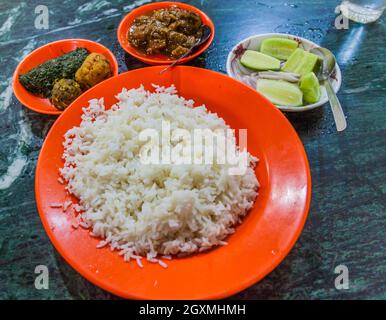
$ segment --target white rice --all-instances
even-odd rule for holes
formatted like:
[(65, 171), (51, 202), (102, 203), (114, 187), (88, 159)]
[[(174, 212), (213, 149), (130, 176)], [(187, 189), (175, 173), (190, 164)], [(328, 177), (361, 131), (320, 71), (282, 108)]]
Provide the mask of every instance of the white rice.
[(66, 212), (68, 208), (72, 206), (72, 201), (68, 200), (64, 202), (63, 205), (63, 212)]
[(79, 227), (79, 223), (77, 222), (72, 222), (72, 226), (74, 229), (78, 229)]
[(137, 265), (141, 268), (143, 268), (143, 265), (141, 261), (141, 258), (136, 258)]
[(168, 266), (166, 263), (161, 260), (158, 260), (158, 262), (163, 268), (167, 268)]
[[(72, 128), (65, 135), (63, 158), (65, 162), (60, 172), (67, 184), (68, 191), (79, 199), (79, 205), (73, 205), (74, 210), (80, 213), (79, 227), (89, 228), (93, 235), (103, 239), (98, 247), (110, 246), (112, 250), (118, 250), (125, 260), (135, 259), (138, 265), (142, 268), (141, 256), (153, 261), (159, 255), (167, 259), (175, 255), (181, 256), (210, 249), (214, 246), (226, 245), (225, 238), (234, 231), (234, 227), (252, 206), (257, 195), (258, 183), (253, 168), (258, 159), (249, 155), (249, 167), (244, 175), (228, 175), (229, 164), (182, 165), (147, 165), (140, 162), (139, 151), (145, 142), (139, 141), (138, 134), (147, 127), (161, 131), (161, 122), (166, 120), (171, 123), (172, 128), (182, 128), (190, 131), (196, 128), (223, 129), (229, 128), (221, 118), (207, 110), (205, 106), (193, 107), (194, 102), (178, 96), (173, 86), (169, 88), (157, 87), (154, 93), (146, 92), (142, 86), (137, 89), (128, 90), (124, 89), (117, 96), (119, 102), (109, 110), (105, 110), (102, 99), (91, 100), (88, 107), (83, 109), (82, 121), (79, 127)], [(167, 267), (166, 263), (156, 259), (161, 266)]]
[(63, 205), (64, 204), (58, 203), (51, 203), (50, 206), (52, 208), (61, 208)]

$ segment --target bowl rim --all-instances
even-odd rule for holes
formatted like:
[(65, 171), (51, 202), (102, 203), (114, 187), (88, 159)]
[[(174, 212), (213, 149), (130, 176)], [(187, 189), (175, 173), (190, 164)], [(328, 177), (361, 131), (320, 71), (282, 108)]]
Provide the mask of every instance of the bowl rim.
[[(312, 41), (303, 37), (291, 34), (283, 33), (263, 33), (259, 34), (252, 35), (238, 42), (229, 52), (227, 58), (226, 65), (226, 69), (227, 75), (236, 80), (239, 81), (239, 80), (235, 78), (231, 69), (231, 61), (233, 56), (233, 52), (237, 47), (243, 43), (256, 38), (274, 37), (297, 38), (304, 42), (308, 44), (316, 47), (320, 47), (319, 45)], [(328, 102), (328, 97), (315, 103), (302, 106), (298, 107), (282, 106), (275, 106), (280, 110), (288, 112), (302, 112), (314, 109), (320, 107)], [(337, 61), (335, 65), (336, 75), (336, 84), (333, 88), (336, 94), (339, 91), (342, 83), (342, 73)]]
[(125, 15), (120, 22), (118, 26), (116, 35), (119, 43), (122, 49), (129, 54), (139, 60), (145, 63), (152, 65), (166, 65), (171, 64), (177, 60), (165, 59), (161, 59), (149, 57), (138, 53), (138, 50), (129, 45), (124, 44), (121, 37), (127, 37), (128, 28), (123, 27), (128, 20), (137, 16), (139, 11), (144, 11), (144, 9), (149, 9), (146, 11), (150, 11), (158, 9), (171, 7), (173, 6), (192, 11), (200, 15), (201, 19), (204, 17), (206, 19), (211, 30), (211, 35), (207, 41), (201, 46), (199, 50), (190, 55), (186, 57), (181, 59), (178, 63), (179, 64), (185, 63), (195, 58), (208, 49), (212, 43), (214, 38), (215, 32), (215, 27), (213, 22), (211, 18), (204, 12), (200, 9), (192, 5), (180, 2), (165, 1), (159, 2), (149, 3), (138, 7), (134, 9)]
[[(244, 282), (242, 281), (236, 286), (232, 288), (215, 294), (207, 295), (203, 295), (200, 299), (220, 299), (228, 297), (239, 292), (256, 283), (264, 278), (281, 263), (293, 248), (295, 244), (298, 240), (304, 228), (309, 212), (312, 193), (312, 181), (309, 162), (304, 146), (296, 131), (281, 112), (276, 108), (272, 108), (273, 112), (288, 123), (289, 130), (293, 132), (295, 140), (299, 143), (302, 161), (304, 161), (304, 167), (306, 171), (306, 196), (301, 220), (297, 223), (296, 231), (291, 235), (291, 239), (285, 250), (280, 251), (275, 257), (269, 267), (264, 270), (264, 274), (256, 276)], [(60, 254), (78, 273), (91, 282), (100, 287), (120, 297), (132, 299), (148, 299), (148, 297), (116, 289), (108, 283), (101, 281), (91, 272), (83, 268), (81, 264), (76, 260), (64, 253), (61, 247), (60, 241), (55, 236), (43, 211), (42, 200), (37, 191), (40, 181), (40, 173), (43, 169), (41, 156), (42, 151), (48, 143), (48, 137), (53, 135), (53, 128), (58, 126), (60, 121), (56, 121), (48, 133), (46, 138), (42, 146), (37, 162), (35, 173), (35, 194), (37, 202), (38, 212), (41, 220), (51, 242)], [(131, 70), (113, 77), (119, 77), (123, 78), (132, 72), (137, 70)], [(204, 69), (188, 66), (178, 66), (175, 68), (193, 69)], [(210, 73), (215, 73), (223, 77), (228, 77), (224, 74), (206, 69), (204, 70)], [(249, 90), (253, 90), (256, 94), (260, 94), (241, 82), (237, 82)], [(100, 83), (93, 87), (95, 91), (101, 86), (106, 84)], [(68, 107), (59, 119), (65, 116), (65, 114), (70, 112)], [(152, 68), (162, 70), (159, 65), (147, 68)], [(273, 106), (267, 99), (260, 95), (267, 103)]]
[(20, 93), (23, 90), (27, 91), (21, 84), (18, 79), (19, 71), (26, 61), (30, 59), (32, 55), (36, 54), (38, 52), (43, 51), (53, 45), (59, 45), (71, 42), (78, 42), (81, 44), (93, 44), (98, 46), (104, 49), (108, 52), (111, 59), (113, 63), (113, 69), (114, 71), (112, 76), (117, 76), (119, 73), (119, 68), (116, 56), (112, 52), (109, 48), (100, 43), (88, 39), (78, 38), (67, 38), (64, 39), (53, 41), (45, 44), (33, 50), (26, 56), (21, 60), (15, 69), (12, 78), (12, 84), (13, 92), (18, 101), (25, 107), (29, 109), (38, 113), (52, 115), (58, 115), (62, 114), (64, 110), (56, 110), (54, 107), (54, 110), (42, 110), (34, 106), (21, 96)]

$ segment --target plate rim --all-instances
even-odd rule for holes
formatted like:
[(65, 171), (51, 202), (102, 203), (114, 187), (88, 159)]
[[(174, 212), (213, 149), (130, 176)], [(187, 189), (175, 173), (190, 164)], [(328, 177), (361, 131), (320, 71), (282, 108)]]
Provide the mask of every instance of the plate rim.
[[(301, 219), (298, 224), (295, 231), (291, 234), (289, 243), (285, 249), (276, 254), (269, 266), (265, 268), (263, 272), (250, 278), (245, 281), (241, 281), (231, 289), (224, 290), (216, 294), (200, 295), (200, 299), (221, 299), (235, 294), (247, 288), (263, 279), (282, 262), (293, 248), (300, 236), (302, 232), (309, 213), (311, 198), (312, 187), (311, 174), (308, 158), (303, 144), (296, 131), (286, 117), (264, 97), (263, 98), (266, 102), (271, 105), (274, 112), (288, 124), (289, 130), (293, 131), (296, 140), (299, 147), (304, 165), (306, 180), (306, 192), (303, 212), (301, 212)], [(45, 169), (42, 163), (42, 154), (46, 147), (47, 142), (57, 126), (60, 122), (61, 117), (65, 114), (69, 112), (70, 108), (67, 108), (59, 117), (51, 127), (42, 145), (37, 162), (35, 172), (35, 195), (38, 212), (43, 224), (45, 230), (52, 244), (64, 260), (72, 267), (83, 277), (92, 283), (103, 289), (123, 298), (136, 299), (150, 299), (148, 297), (118, 290), (109, 283), (104, 281), (100, 281), (98, 277), (92, 276), (91, 272), (75, 259), (63, 253), (60, 242), (55, 236), (53, 231), (49, 225), (47, 218), (42, 207), (42, 200), (37, 191), (40, 180), (40, 172)], [(131, 70), (110, 78), (90, 89), (95, 91), (106, 82), (116, 77), (124, 77), (133, 72), (139, 70)], [(206, 69), (188, 66), (177, 66), (178, 69), (201, 69), (211, 73), (215, 73), (223, 77), (228, 77), (221, 73)], [(239, 83), (249, 90), (262, 97), (259, 93), (246, 85), (237, 81)], [(162, 66), (147, 67), (157, 70), (163, 70)]]

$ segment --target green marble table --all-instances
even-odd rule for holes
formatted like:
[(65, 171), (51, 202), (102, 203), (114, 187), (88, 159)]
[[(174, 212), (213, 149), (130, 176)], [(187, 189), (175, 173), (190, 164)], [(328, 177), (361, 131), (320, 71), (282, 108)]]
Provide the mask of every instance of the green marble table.
[[(313, 188), (311, 206), (308, 219), (301, 237), (287, 258), (265, 279), (233, 297), (239, 299), (386, 299), (385, 253), (386, 241), (386, 121), (385, 38), (386, 32), (384, 18), (370, 25), (350, 24), (348, 29), (335, 29), (334, 22), (337, 14), (333, 12), (339, 1), (303, 0), (251, 0), (247, 1), (229, 0), (192, 0), (187, 2), (203, 9), (213, 20), (216, 26), (215, 40), (209, 50), (190, 64), (225, 73), (226, 54), (239, 40), (256, 33), (277, 32), (290, 33), (305, 37), (334, 51), (343, 73), (343, 85), (338, 95), (347, 116), (348, 127), (344, 132), (337, 134), (328, 104), (311, 112), (287, 115), (303, 142), (310, 161)], [(49, 29), (35, 29), (34, 24), (36, 16), (34, 10), (42, 1), (0, 0), (0, 274), (0, 299), (113, 299), (117, 298), (86, 281), (62, 259), (51, 244), (41, 224), (36, 207), (34, 193), (34, 170), (41, 145), (55, 118), (35, 113), (23, 107), (13, 95), (11, 84), (12, 74), (19, 61), (35, 48), (52, 41), (64, 38), (87, 38), (105, 44), (116, 54), (121, 72), (145, 65), (125, 55), (116, 39), (116, 28), (123, 15), (137, 6), (149, 2), (145, 0), (44, 1), (49, 10)], [(46, 265), (50, 273), (49, 290), (37, 290), (34, 286), (36, 265)], [(333, 270), (342, 263), (349, 268), (349, 290), (337, 290), (334, 285), (336, 275)]]

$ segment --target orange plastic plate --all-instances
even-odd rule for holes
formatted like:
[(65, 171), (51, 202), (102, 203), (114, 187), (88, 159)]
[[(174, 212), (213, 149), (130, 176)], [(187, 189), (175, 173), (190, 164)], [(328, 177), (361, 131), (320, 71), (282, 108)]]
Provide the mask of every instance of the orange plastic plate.
[[(198, 299), (221, 298), (235, 294), (260, 280), (278, 265), (290, 251), (301, 232), (306, 219), (310, 201), (311, 185), (308, 161), (302, 144), (293, 128), (283, 115), (269, 101), (247, 86), (224, 75), (208, 70), (183, 66), (173, 68), (160, 76), (161, 66), (130, 71), (109, 79), (92, 88), (76, 100), (54, 123), (44, 143), (37, 163), (35, 187), (38, 210), (44, 226), (54, 246), (73, 268), (93, 283), (117, 295), (128, 298), (151, 299)], [(125, 263), (122, 258), (108, 248), (96, 249), (98, 240), (91, 237), (86, 230), (72, 228), (73, 215), (50, 207), (51, 203), (63, 202), (66, 196), (64, 186), (58, 182), (58, 169), (62, 167), (63, 135), (70, 128), (79, 125), (83, 107), (88, 105), (88, 100), (104, 97), (105, 105), (109, 107), (116, 102), (115, 96), (123, 87), (135, 88), (142, 84), (151, 91), (151, 83), (167, 86), (174, 84), (183, 97), (195, 100), (196, 105), (205, 103), (210, 111), (218, 113), (234, 129), (248, 129), (248, 151), (260, 159), (256, 172), (261, 185), (258, 197), (253, 208), (233, 235), (227, 239), (229, 244), (204, 253), (168, 261), (168, 269), (144, 261), (144, 269), (139, 268), (135, 262)]]
[(193, 6), (184, 3), (176, 2), (156, 2), (141, 6), (127, 14), (120, 23), (117, 30), (117, 34), (118, 40), (122, 48), (129, 54), (145, 63), (153, 65), (170, 64), (175, 60), (164, 55), (158, 54), (147, 55), (147, 54), (141, 52), (131, 45), (128, 39), (128, 33), (131, 26), (136, 18), (142, 15), (158, 9), (173, 7), (179, 7), (179, 8), (191, 11), (199, 15), (203, 24), (207, 25), (211, 30), (211, 34), (208, 40), (202, 45), (192, 54), (184, 58), (179, 61), (180, 64), (185, 63), (195, 58), (209, 48), (214, 38), (215, 29), (212, 21), (204, 12)]
[(49, 99), (42, 98), (31, 93), (22, 86), (19, 80), (18, 76), (27, 72), (33, 68), (46, 61), (52, 59), (81, 47), (85, 48), (92, 52), (103, 54), (110, 63), (113, 76), (118, 75), (118, 64), (116, 58), (110, 50), (104, 46), (94, 41), (83, 39), (65, 39), (49, 43), (36, 49), (29, 54), (20, 62), (15, 71), (13, 77), (13, 88), (15, 96), (23, 105), (32, 110), (43, 114), (58, 115), (64, 111), (59, 110), (53, 106)]

